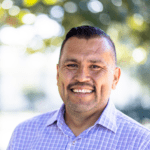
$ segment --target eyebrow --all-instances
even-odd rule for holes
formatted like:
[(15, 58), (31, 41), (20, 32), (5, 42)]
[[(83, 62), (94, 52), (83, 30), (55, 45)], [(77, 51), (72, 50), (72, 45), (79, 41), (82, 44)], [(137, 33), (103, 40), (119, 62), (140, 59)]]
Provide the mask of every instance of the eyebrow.
[(88, 62), (95, 63), (105, 63), (101, 60), (88, 60)]
[[(69, 58), (65, 60), (64, 63), (71, 62), (76, 62), (77, 63), (78, 62), (77, 59), (71, 58)], [(106, 63), (101, 60), (88, 60), (88, 62), (93, 63), (101, 63), (105, 64)]]
[(69, 58), (65, 60), (64, 63), (71, 62), (77, 62), (77, 59), (75, 59)]

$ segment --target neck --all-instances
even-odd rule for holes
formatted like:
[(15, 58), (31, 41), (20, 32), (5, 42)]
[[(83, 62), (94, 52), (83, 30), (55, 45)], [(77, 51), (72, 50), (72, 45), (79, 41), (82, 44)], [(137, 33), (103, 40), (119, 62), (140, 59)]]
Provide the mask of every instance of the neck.
[(65, 117), (65, 121), (68, 126), (77, 137), (81, 132), (82, 132), (88, 128), (92, 126), (93, 126), (100, 116), (103, 110), (102, 111), (92, 112), (75, 112), (71, 110), (66, 108)]
[(91, 124), (92, 125), (97, 121), (101, 114), (101, 112), (88, 115), (89, 114), (85, 114), (77, 113), (73, 115), (69, 114), (66, 112), (65, 116), (66, 120), (65, 121), (69, 124), (71, 124), (77, 127), (81, 127), (89, 124), (90, 125)]

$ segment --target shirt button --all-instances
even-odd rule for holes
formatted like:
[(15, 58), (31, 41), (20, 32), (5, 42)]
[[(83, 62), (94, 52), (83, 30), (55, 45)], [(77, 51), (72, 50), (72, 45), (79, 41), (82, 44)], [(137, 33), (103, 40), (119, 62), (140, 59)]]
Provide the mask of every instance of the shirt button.
[(75, 141), (73, 141), (72, 144), (73, 146), (75, 143)]

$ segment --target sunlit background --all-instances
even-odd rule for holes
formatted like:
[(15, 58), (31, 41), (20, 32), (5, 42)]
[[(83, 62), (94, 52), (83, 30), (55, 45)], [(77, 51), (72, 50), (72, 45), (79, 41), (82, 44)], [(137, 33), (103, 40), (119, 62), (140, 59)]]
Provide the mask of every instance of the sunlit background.
[(105, 31), (113, 40), (116, 46), (117, 53), (118, 65), (122, 70), (121, 78), (116, 90), (112, 92), (111, 97), (118, 109), (147, 127), (150, 128), (150, 76), (150, 26), (150, 0), (70, 0), (4, 0), (0, 0), (0, 150), (5, 150), (7, 146), (13, 131), (17, 124), (36, 115), (56, 109), (60, 107), (62, 103), (57, 89), (56, 80), (56, 66), (59, 57), (60, 47), (65, 35), (71, 27), (83, 25), (90, 25), (99, 27)]

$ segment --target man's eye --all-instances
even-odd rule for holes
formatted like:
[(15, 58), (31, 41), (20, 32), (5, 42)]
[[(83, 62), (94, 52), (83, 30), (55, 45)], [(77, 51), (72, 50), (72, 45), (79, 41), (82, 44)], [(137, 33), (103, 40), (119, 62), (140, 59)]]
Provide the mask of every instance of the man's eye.
[(96, 65), (92, 65), (91, 68), (95, 69), (99, 69), (100, 67)]
[(75, 64), (68, 64), (67, 67), (72, 67), (73, 68), (78, 66)]

